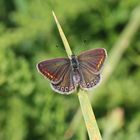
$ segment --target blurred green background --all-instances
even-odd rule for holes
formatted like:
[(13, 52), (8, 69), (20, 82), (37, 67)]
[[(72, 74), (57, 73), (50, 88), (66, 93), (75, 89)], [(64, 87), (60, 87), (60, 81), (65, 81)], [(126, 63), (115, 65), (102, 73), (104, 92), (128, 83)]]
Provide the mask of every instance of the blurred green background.
[[(103, 47), (107, 49), (109, 60), (111, 51), (123, 31), (130, 20), (133, 20), (132, 16), (139, 13), (134, 11), (140, 4), (140, 0), (89, 0), (85, 1), (81, 0), (73, 0), (69, 1), (63, 0), (59, 1), (53, 0), (0, 0), (0, 140), (63, 140), (67, 139), (76, 140), (88, 140), (87, 134), (83, 120), (78, 126), (71, 137), (65, 134), (79, 107), (78, 99), (76, 94), (65, 96), (57, 94), (50, 89), (49, 82), (42, 77), (36, 70), (36, 64), (41, 60), (59, 57), (67, 57), (55, 23), (50, 10), (54, 10), (63, 29), (69, 41), (71, 47), (75, 54), (78, 54), (82, 51), (94, 48)], [(105, 84), (100, 89), (98, 93), (94, 95), (92, 103), (96, 118), (104, 140), (140, 140), (140, 30), (137, 30), (133, 37), (132, 41), (128, 44), (128, 48), (124, 51), (120, 61), (114, 69), (113, 73), (109, 77)], [(94, 90), (93, 92), (88, 94), (94, 94)]]

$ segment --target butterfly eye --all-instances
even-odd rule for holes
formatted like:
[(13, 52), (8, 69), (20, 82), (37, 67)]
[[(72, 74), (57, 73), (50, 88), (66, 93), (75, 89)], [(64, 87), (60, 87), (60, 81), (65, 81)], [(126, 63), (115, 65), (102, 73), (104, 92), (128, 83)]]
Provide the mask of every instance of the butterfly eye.
[(61, 87), (61, 91), (64, 91), (64, 87)]
[(57, 89), (60, 89), (60, 86), (57, 86)]
[(65, 87), (65, 91), (68, 91), (68, 87)]
[(92, 81), (91, 84), (92, 85), (95, 83)]
[(90, 87), (90, 83), (87, 83), (87, 87)]
[(95, 85), (97, 83), (97, 79), (95, 79), (94, 82)]

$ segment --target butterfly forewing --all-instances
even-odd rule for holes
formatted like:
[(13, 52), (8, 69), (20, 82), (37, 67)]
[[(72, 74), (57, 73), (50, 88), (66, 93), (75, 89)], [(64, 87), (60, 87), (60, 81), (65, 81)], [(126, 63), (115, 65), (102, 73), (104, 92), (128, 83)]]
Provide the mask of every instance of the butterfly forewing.
[(91, 50), (81, 53), (78, 57), (79, 64), (83, 67), (84, 67), (93, 72), (97, 74), (99, 73), (103, 65), (106, 58), (106, 53), (105, 49), (102, 48)]
[(52, 88), (57, 92), (63, 94), (69, 94), (73, 92), (74, 92), (75, 88), (76, 88), (74, 84), (72, 76), (74, 75), (72, 75), (72, 71), (71, 67), (69, 67), (63, 76), (61, 81), (59, 83), (55, 84), (51, 83)]
[(55, 58), (57, 59), (46, 60), (41, 62), (37, 64), (37, 67), (39, 71), (40, 72), (46, 77), (53, 83), (59, 83), (62, 79), (62, 78), (65, 74), (67, 70), (70, 65), (70, 60), (67, 58)]

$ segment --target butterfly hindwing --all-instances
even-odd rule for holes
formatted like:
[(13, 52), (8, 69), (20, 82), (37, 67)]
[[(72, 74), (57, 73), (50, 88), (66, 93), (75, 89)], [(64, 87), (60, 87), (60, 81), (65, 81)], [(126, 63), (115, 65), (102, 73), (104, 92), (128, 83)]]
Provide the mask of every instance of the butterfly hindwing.
[(72, 70), (70, 66), (65, 73), (62, 78), (62, 81), (58, 82), (60, 83), (55, 84), (51, 83), (51, 85), (52, 89), (61, 94), (69, 94), (75, 91), (76, 88), (74, 84), (73, 79)]
[(92, 88), (96, 86), (100, 81), (100, 74), (96, 74), (91, 71), (90, 70), (85, 68), (85, 67), (80, 66), (79, 71), (81, 78), (80, 83), (79, 83), (81, 88), (87, 90)]

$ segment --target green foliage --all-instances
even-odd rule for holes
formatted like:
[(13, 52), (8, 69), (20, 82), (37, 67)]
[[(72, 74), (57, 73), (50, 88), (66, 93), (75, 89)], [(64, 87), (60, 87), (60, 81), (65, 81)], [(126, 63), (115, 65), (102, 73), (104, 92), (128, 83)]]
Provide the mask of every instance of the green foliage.
[[(66, 55), (54, 21), (52, 15), (51, 10), (54, 10), (64, 30), (73, 51), (77, 54), (84, 50), (87, 50), (91, 48), (103, 47), (110, 51), (129, 20), (131, 14), (134, 8), (140, 4), (139, 0), (130, 0), (126, 1), (116, 0), (104, 0), (100, 1), (94, 0), (81, 1), (83, 0), (73, 1), (67, 1), (63, 0), (59, 1), (41, 0), (1, 0), (0, 3), (0, 140), (46, 140), (65, 139), (64, 134), (79, 105), (76, 95), (64, 96), (56, 94), (52, 91), (49, 85), (49, 82), (39, 75), (36, 69), (36, 63), (42, 60), (57, 57), (66, 57)], [(140, 137), (140, 101), (139, 103), (140, 95), (140, 45), (140, 32), (138, 31), (132, 42), (127, 50), (124, 54), (116, 69), (111, 76), (106, 85), (101, 90), (101, 92), (95, 95), (93, 104), (96, 115), (99, 120), (99, 126), (104, 134), (106, 132), (103, 125), (112, 125), (107, 123), (106, 122), (106, 115), (117, 107), (121, 107), (124, 112), (123, 126), (114, 131), (111, 139), (122, 140), (126, 139), (129, 140), (133, 139), (138, 140)], [(78, 132), (74, 135), (73, 140), (78, 139), (82, 139), (83, 133)], [(84, 46), (82, 42), (86, 39), (87, 40)]]

